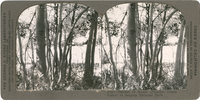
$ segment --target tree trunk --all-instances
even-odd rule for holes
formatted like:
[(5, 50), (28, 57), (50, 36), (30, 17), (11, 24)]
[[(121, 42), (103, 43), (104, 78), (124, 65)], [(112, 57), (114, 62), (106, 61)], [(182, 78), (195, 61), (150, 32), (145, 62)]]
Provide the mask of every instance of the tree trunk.
[(61, 3), (60, 6), (59, 19), (58, 32), (60, 33), (59, 40), (59, 51), (60, 55), (59, 58), (60, 56), (60, 60), (61, 62), (62, 51), (61, 44), (62, 40), (61, 42), (62, 38), (62, 23), (63, 25), (62, 20), (62, 15), (63, 7), (63, 3)]
[(130, 57), (130, 61), (132, 65), (132, 68), (131, 69), (135, 77), (137, 74), (137, 64), (136, 49), (136, 44), (137, 46), (136, 42), (137, 26), (136, 22), (137, 24), (136, 19), (136, 9), (135, 11), (137, 4), (138, 3), (133, 3), (129, 5), (128, 10), (129, 10), (128, 13), (129, 17), (128, 15), (127, 31), (128, 38), (128, 42), (130, 49), (129, 55)]
[(163, 76), (162, 75), (163, 67), (162, 63), (163, 55), (163, 48), (161, 48), (161, 52), (160, 63), (160, 67), (159, 74), (157, 78), (158, 80), (162, 80)]
[[(126, 51), (127, 53), (126, 48), (126, 37), (124, 33), (123, 35), (123, 41), (124, 55), (124, 63), (122, 75), (122, 88), (125, 89), (125, 82), (126, 84), (125, 75), (125, 68), (127, 65), (127, 56)], [(122, 29), (121, 28), (121, 30), (122, 30)]]
[(113, 66), (113, 70), (115, 83), (116, 85), (115, 84), (116, 89), (119, 89), (120, 88), (119, 81), (118, 77), (117, 70), (115, 63), (113, 59), (113, 55), (112, 50), (113, 50), (112, 46), (111, 35), (109, 28), (111, 27), (109, 27), (109, 23), (108, 18), (106, 13), (105, 15), (107, 26), (108, 34), (109, 42), (110, 52), (110, 56), (111, 62)]
[(58, 70), (58, 55), (57, 48), (58, 34), (58, 30), (57, 32), (58, 26), (57, 28), (58, 24), (58, 6), (55, 2), (54, 6), (54, 10), (55, 14), (54, 18), (55, 30), (54, 29), (55, 36), (54, 43), (53, 41), (54, 47), (54, 57), (53, 64), (55, 71), (56, 72), (52, 74), (54, 74), (54, 81), (57, 81), (59, 76), (58, 73), (59, 75)]
[[(32, 81), (32, 88), (34, 91), (34, 85), (35, 87), (34, 80), (35, 82), (34, 75), (34, 70), (36, 66), (34, 59), (35, 58), (34, 55), (33, 40), (34, 39), (31, 39), (31, 43), (32, 55), (32, 62), (33, 66), (31, 79)], [(31, 34), (31, 29), (30, 32)]]
[(85, 68), (83, 81), (84, 87), (85, 89), (92, 88), (93, 82), (93, 77), (94, 61), (94, 54), (96, 38), (97, 26), (97, 20), (98, 16), (97, 12), (96, 12), (92, 14), (91, 23), (91, 28), (89, 34), (89, 38), (87, 44), (86, 53), (85, 64)]
[(45, 53), (45, 24), (44, 19), (45, 21), (44, 16), (44, 11), (45, 5), (43, 4), (41, 5), (39, 5), (37, 9), (38, 11), (38, 13), (36, 23), (36, 38), (38, 47), (37, 50), (37, 54), (39, 58), (39, 63), (42, 67), (42, 74), (43, 72), (45, 79), (46, 77), (46, 60), (45, 56), (46, 58)]
[[(51, 41), (49, 37), (49, 23), (47, 19), (47, 5), (45, 5), (45, 9), (44, 7), (45, 11), (44, 14), (45, 12), (44, 17), (45, 29), (46, 41), (45, 39), (46, 43), (46, 58), (47, 62), (46, 66), (47, 66), (46, 70), (46, 74), (47, 76), (51, 75), (49, 74), (51, 70), (50, 69), (52, 68), (51, 63), (51, 54), (50, 56), (51, 48)], [(50, 86), (50, 82), (52, 82), (48, 79), (50, 79), (50, 77), (46, 77), (46, 78), (48, 82), (48, 88)]]
[(71, 62), (72, 58), (72, 47), (69, 48), (69, 54), (70, 52), (69, 57), (69, 68), (68, 77), (68, 81), (70, 81), (71, 77), (72, 66)]
[(24, 82), (23, 80), (24, 89), (25, 89), (29, 88), (27, 86), (28, 82), (27, 77), (26, 66), (23, 60), (23, 58), (22, 51), (23, 53), (22, 48), (22, 44), (20, 34), (20, 27), (18, 27), (18, 35), (17, 33), (18, 37), (18, 40), (20, 52), (20, 57), (21, 65), (23, 68), (23, 74)]
[(184, 74), (185, 60), (185, 51), (186, 47), (185, 49), (186, 43), (186, 36), (185, 38), (186, 34), (184, 34), (183, 41), (183, 42), (182, 55), (181, 53), (182, 57), (182, 62), (181, 67), (182, 65), (181, 72), (181, 76), (185, 75)]
[(94, 24), (95, 22), (94, 31), (94, 35), (92, 39), (94, 39), (91, 41), (93, 41), (92, 46), (92, 50), (91, 54), (92, 52), (91, 57), (92, 55), (91, 60), (91, 72), (93, 76), (94, 65), (95, 66), (94, 62), (95, 56), (95, 51), (96, 39), (97, 31), (97, 27), (98, 21), (97, 23), (98, 19), (97, 21), (98, 16), (97, 12), (94, 13), (96, 14), (95, 17), (96, 18)]
[(185, 48), (182, 48), (183, 43), (184, 29), (184, 20), (182, 20), (181, 23), (181, 27), (180, 34), (177, 46), (176, 56), (175, 69), (174, 78), (175, 82), (176, 82), (180, 81), (181, 77), (181, 72), (182, 68), (180, 67), (184, 67), (180, 65), (183, 64), (181, 62), (182, 58), (181, 60), (182, 55), (181, 57), (182, 53), (182, 50)]
[(59, 18), (58, 33), (56, 34), (59, 34), (59, 52), (60, 56), (59, 54), (60, 59), (60, 63), (59, 62), (60, 66), (59, 64), (60, 69), (59, 67), (60, 71), (60, 75), (61, 74), (59, 79), (61, 80), (57, 81), (59, 82), (57, 83), (62, 82), (63, 85), (64, 83), (65, 77), (64, 72), (65, 74), (65, 68), (64, 63), (61, 63), (61, 62), (65, 62), (65, 59), (62, 59), (62, 49), (61, 45), (62, 39), (62, 24), (63, 26), (62, 19), (62, 15), (63, 7), (63, 3), (61, 3), (59, 9), (60, 7), (59, 14)]

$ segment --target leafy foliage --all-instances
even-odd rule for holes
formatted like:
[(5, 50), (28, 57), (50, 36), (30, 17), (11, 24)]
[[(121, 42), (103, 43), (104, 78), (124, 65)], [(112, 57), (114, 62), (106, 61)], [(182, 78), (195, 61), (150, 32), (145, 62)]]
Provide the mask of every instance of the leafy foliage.
[[(136, 39), (132, 39), (136, 41), (135, 48), (136, 48), (137, 70), (137, 74), (134, 73), (131, 61), (131, 55), (128, 55), (132, 52), (128, 43), (129, 41), (127, 33), (128, 30), (127, 25), (129, 13), (127, 8), (130, 4), (122, 4), (113, 7), (106, 12), (108, 18), (107, 22), (105, 15), (103, 18), (97, 17), (97, 24), (95, 27), (93, 17), (96, 11), (90, 8), (80, 4), (66, 3), (50, 3), (45, 5), (45, 28), (44, 32), (45, 36), (45, 47), (46, 51), (45, 55), (46, 61), (47, 77), (44, 76), (43, 68), (38, 57), (36, 48), (37, 48), (36, 24), (37, 14), (35, 10), (37, 6), (33, 6), (23, 13), (30, 12), (28, 18), (30, 18), (25, 20), (26, 14), (22, 14), (19, 19), (17, 33), (22, 41), (17, 43), (17, 80), (17, 90), (34, 90), (38, 91), (47, 90), (69, 90), (108, 89), (131, 90), (181, 90), (186, 89), (187, 83), (187, 74), (182, 74), (177, 77), (174, 74), (176, 70), (185, 72), (185, 58), (181, 58), (183, 66), (176, 66), (175, 56), (168, 57), (174, 59), (171, 61), (166, 61), (167, 55), (175, 55), (176, 52), (171, 52), (165, 47), (174, 48), (179, 44), (178, 39), (184, 40), (186, 38), (180, 38), (181, 32), (185, 32), (180, 28), (182, 27), (184, 18), (182, 14), (174, 8), (169, 6), (170, 5), (155, 3), (138, 3), (135, 11)], [(90, 56), (90, 64), (93, 60), (94, 65), (89, 69), (92, 73), (88, 77), (84, 77), (86, 67), (89, 63), (85, 63), (86, 58), (87, 46), (91, 46), (93, 52), (89, 52)], [(84, 82), (84, 78), (90, 80), (91, 86)], [(182, 54), (186, 52), (186, 51), (182, 44)], [(96, 38), (94, 35), (90, 38), (91, 32), (96, 33)], [(22, 54), (19, 53), (20, 49), (22, 49)], [(174, 36), (177, 40), (172, 40)], [(109, 49), (112, 45), (113, 50)], [(111, 46), (108, 42), (112, 42)], [(22, 47), (18, 46), (22, 43)], [(114, 61), (110, 61), (112, 57)], [(116, 70), (113, 66), (116, 65)], [(21, 67), (25, 66), (25, 69)], [(111, 36), (109, 40), (109, 35)], [(25, 65), (23, 65), (23, 60)]]

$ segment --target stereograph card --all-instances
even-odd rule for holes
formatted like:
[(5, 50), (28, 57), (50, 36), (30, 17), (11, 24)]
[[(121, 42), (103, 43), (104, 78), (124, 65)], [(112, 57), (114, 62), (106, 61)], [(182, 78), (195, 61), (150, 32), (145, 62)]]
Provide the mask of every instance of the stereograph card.
[(73, 100), (77, 99), (86, 100), (115, 100), (156, 99), (197, 99), (200, 95), (200, 68), (199, 64), (200, 50), (199, 42), (200, 34), (200, 6), (198, 1), (190, 0), (75, 0), (62, 0), (38, 1), (4, 1), (1, 5), (1, 93), (2, 99), (9, 100)]

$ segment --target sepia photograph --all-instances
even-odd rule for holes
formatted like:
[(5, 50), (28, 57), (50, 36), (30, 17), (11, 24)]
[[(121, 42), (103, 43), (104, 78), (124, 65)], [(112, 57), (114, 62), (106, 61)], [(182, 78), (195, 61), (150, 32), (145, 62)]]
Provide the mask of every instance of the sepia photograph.
[(48, 3), (32, 6), (22, 11), (17, 21), (16, 32), (16, 91), (47, 91), (61, 90), (65, 91), (78, 90), (187, 90), (187, 45), (186, 22), (184, 16), (181, 11), (172, 6), (162, 3), (138, 2), (134, 3), (126, 3), (116, 5), (110, 8), (102, 16), (90, 6), (77, 3)]

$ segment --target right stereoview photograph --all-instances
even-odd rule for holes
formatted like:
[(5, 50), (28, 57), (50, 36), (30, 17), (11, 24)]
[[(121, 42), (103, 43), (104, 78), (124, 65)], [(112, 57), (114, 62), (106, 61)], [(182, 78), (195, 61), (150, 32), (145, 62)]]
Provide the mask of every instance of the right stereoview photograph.
[(19, 16), (17, 29), (16, 30), (16, 53), (17, 57), (16, 70), (16, 86), (18, 91), (24, 91), (31, 90), (35, 91), (54, 90), (92, 90), (96, 89), (101, 90), (180, 90), (186, 90), (187, 84), (187, 44), (185, 30), (186, 32), (186, 22), (184, 19), (184, 15), (177, 9), (167, 4), (155, 3), (147, 3), (130, 3), (120, 4), (108, 9), (102, 17), (93, 9), (82, 4), (70, 3), (50, 3), (33, 6), (27, 9)]
[[(187, 83), (187, 61), (187, 47), (185, 31), (185, 27), (186, 23), (183, 16), (179, 10), (169, 5), (157, 3), (132, 3), (128, 4), (124, 4), (118, 5), (109, 9), (103, 18), (104, 25), (103, 29), (102, 40), (102, 48), (106, 47), (109, 49), (103, 49), (102, 54), (103, 58), (102, 66), (112, 66), (107, 69), (101, 73), (107, 72), (111, 73), (110, 82), (107, 81), (107, 74), (103, 74), (105, 78), (104, 77), (102, 81), (104, 86), (107, 88), (110, 86), (114, 86), (113, 89), (132, 90), (136, 89), (143, 90), (182, 90), (186, 89)], [(105, 85), (109, 83), (113, 85)], [(107, 60), (104, 59), (107, 58)]]

